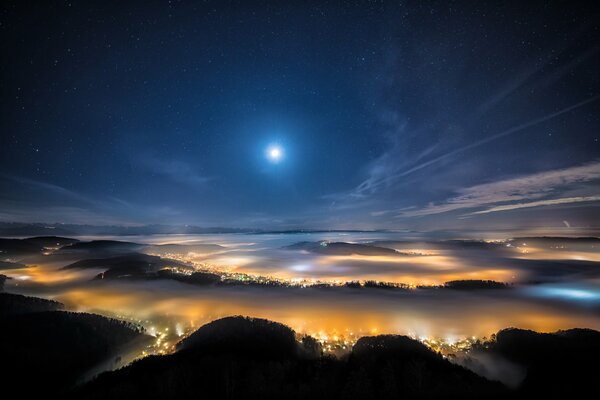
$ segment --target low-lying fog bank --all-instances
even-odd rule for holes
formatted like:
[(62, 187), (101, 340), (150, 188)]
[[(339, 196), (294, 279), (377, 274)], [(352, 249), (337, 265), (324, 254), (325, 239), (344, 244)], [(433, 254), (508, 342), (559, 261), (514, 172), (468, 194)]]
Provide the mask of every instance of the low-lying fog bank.
[(55, 299), (64, 303), (72, 310), (89, 311), (127, 319), (163, 333), (168, 329), (169, 342), (203, 324), (228, 315), (251, 315), (283, 322), (298, 331), (324, 337), (348, 337), (368, 333), (390, 333), (442, 339), (449, 341), (486, 337), (508, 325), (545, 332), (576, 327), (600, 328), (600, 241), (596, 238), (520, 238), (497, 241), (451, 240), (429, 240), (386, 233), (338, 233), (248, 234), (143, 237), (102, 239), (47, 237), (23, 239), (0, 239), (0, 271), (7, 291)]

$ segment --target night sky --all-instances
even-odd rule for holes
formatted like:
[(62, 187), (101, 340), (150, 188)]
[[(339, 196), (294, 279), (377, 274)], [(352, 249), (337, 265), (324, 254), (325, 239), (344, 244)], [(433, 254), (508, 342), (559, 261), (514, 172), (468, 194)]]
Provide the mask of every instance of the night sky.
[(5, 1), (1, 5), (0, 122), (0, 221), (94, 224), (180, 224), (277, 229), (305, 228), (424, 229), (586, 228), (600, 226), (600, 14), (587, 2), (416, 2), (272, 2), (142, 2), (126, 5), (121, 2), (40, 2), (36, 5)]

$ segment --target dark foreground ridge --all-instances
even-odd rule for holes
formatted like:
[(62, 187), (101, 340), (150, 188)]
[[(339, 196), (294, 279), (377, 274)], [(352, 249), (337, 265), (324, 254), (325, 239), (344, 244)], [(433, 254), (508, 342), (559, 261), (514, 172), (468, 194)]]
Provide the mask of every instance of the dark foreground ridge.
[(16, 315), (47, 311), (58, 311), (64, 308), (63, 304), (55, 301), (38, 298), (12, 294), (0, 293), (0, 317), (7, 317)]
[(489, 381), (462, 367), (452, 364), (420, 343), (404, 336), (382, 336), (361, 338), (348, 358), (338, 359), (321, 355), (319, 344), (309, 338), (296, 342), (294, 331), (284, 325), (262, 319), (239, 317), (228, 317), (205, 325), (181, 343), (177, 352), (169, 356), (151, 357), (135, 362), (129, 367), (103, 375), (76, 391), (76, 397), (87, 399), (114, 398), (191, 398), (197, 396), (213, 399), (229, 398), (354, 399), (368, 398), (465, 397), (492, 396), (507, 391), (501, 384)]
[(571, 329), (550, 334), (518, 329), (506, 329), (497, 333), (495, 339), (485, 345), (485, 352), (503, 357), (508, 360), (526, 368), (527, 373), (520, 387), (520, 391), (528, 397), (541, 393), (545, 393), (550, 397), (568, 398), (579, 391), (583, 393), (589, 391), (590, 398), (598, 398), (600, 394), (600, 383), (598, 379), (600, 355), (600, 332), (588, 329)]
[[(77, 386), (83, 376), (95, 366), (113, 358), (120, 347), (147, 338), (139, 328), (128, 323), (92, 314), (64, 312), (60, 303), (12, 294), (0, 294), (0, 356), (7, 367), (2, 376), (10, 386), (18, 389), (23, 397), (58, 395), (75, 399), (181, 399), (196, 398), (219, 399), (348, 399), (529, 398), (534, 395), (544, 398), (567, 398), (585, 393), (588, 399), (600, 396), (597, 362), (600, 358), (600, 332), (584, 329), (576, 329), (548, 334), (516, 329), (501, 330), (491, 341), (477, 344), (470, 353), (508, 361), (526, 371), (521, 384), (515, 390), (485, 378), (448, 360), (416, 340), (401, 335), (384, 335), (360, 338), (348, 355), (338, 358), (323, 354), (319, 343), (307, 335), (298, 342), (296, 333), (287, 326), (267, 320), (237, 316), (224, 318), (205, 325), (180, 342), (174, 354), (144, 358), (116, 371), (103, 373), (90, 382)], [(464, 359), (462, 365), (470, 365)]]
[(33, 396), (65, 393), (91, 368), (111, 357), (121, 347), (137, 341), (141, 343), (150, 339), (137, 327), (125, 322), (93, 314), (58, 311), (64, 307), (58, 302), (12, 294), (0, 293), (0, 356), (4, 365), (2, 376), (5, 385), (4, 390), (20, 394), (20, 398), (33, 398)]

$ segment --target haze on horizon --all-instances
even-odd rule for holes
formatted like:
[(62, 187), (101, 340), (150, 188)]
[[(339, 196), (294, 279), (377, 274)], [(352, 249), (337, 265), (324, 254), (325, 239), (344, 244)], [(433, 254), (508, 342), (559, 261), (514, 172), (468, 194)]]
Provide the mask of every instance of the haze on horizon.
[(547, 234), (580, 234), (599, 227), (600, 203), (600, 33), (597, 13), (584, 7), (539, 1), (447, 7), (445, 2), (362, 3), (340, 7), (330, 4), (306, 6), (294, 2), (264, 5), (209, 3), (152, 2), (140, 8), (139, 4), (39, 4), (32, 10), (22, 2), (5, 3), (1, 17), (4, 62), (1, 67), (0, 221), (117, 225), (161, 224), (263, 228), (464, 230), (537, 229)]

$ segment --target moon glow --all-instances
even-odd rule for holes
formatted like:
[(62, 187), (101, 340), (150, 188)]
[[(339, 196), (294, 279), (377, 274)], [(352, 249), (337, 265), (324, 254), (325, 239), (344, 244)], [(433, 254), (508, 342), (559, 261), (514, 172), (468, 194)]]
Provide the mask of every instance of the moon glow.
[(267, 148), (266, 153), (267, 158), (270, 162), (274, 163), (278, 163), (282, 160), (284, 156), (284, 152), (282, 147), (277, 145), (272, 145)]

